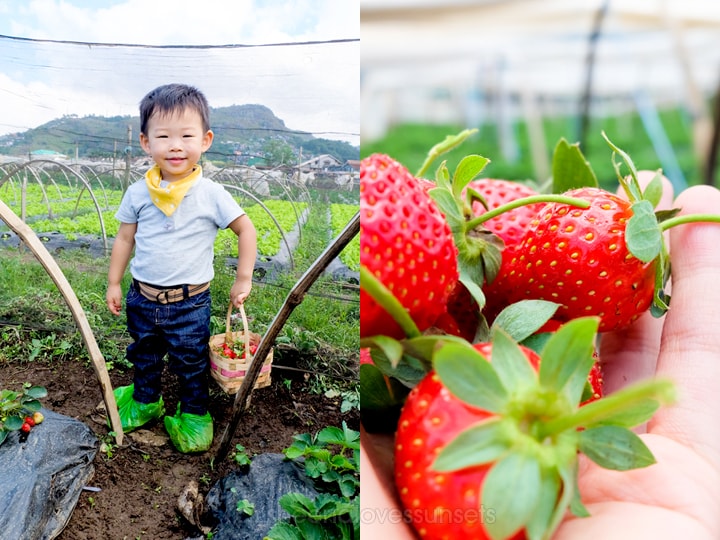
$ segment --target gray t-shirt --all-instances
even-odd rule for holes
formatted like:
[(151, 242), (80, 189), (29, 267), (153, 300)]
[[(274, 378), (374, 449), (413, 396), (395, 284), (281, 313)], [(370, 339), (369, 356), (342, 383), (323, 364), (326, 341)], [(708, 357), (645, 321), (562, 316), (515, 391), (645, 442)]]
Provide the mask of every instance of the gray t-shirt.
[(139, 281), (164, 286), (206, 283), (214, 277), (213, 261), (215, 240), (218, 230), (227, 228), (233, 221), (246, 213), (223, 186), (201, 176), (188, 191), (176, 211), (169, 218), (152, 203), (145, 179), (133, 183), (127, 190), (115, 215), (121, 223), (137, 223), (134, 256), (130, 263), (130, 271), (133, 277)]

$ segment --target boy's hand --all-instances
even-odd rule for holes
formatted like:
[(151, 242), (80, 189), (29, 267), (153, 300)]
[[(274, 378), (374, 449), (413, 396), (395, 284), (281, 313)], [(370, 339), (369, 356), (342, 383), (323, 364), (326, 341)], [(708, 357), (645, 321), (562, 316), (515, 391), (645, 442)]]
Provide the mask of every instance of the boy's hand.
[(230, 295), (230, 299), (233, 305), (237, 308), (243, 303), (249, 295), (251, 291), (252, 287), (252, 281), (236, 280), (231, 288)]
[(120, 315), (122, 304), (121, 300), (122, 296), (121, 285), (109, 285), (106, 294), (106, 300), (108, 308), (112, 314), (116, 315), (116, 316)]

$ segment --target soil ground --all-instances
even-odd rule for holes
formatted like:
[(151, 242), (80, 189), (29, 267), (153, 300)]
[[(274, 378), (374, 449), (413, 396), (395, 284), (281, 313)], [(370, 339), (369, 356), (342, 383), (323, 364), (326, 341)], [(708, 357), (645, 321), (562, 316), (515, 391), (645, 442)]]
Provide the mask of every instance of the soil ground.
[[(235, 468), (232, 453), (221, 463), (211, 463), (222, 437), (233, 403), (233, 397), (226, 394), (213, 381), (210, 413), (215, 421), (215, 441), (209, 452), (199, 455), (187, 455), (177, 452), (169, 442), (161, 422), (147, 428), (162, 443), (134, 440), (132, 433), (127, 435), (122, 447), (110, 446), (108, 451), (98, 451), (94, 461), (95, 473), (89, 484), (100, 491), (82, 491), (76, 508), (58, 540), (188, 539), (204, 538), (201, 531), (180, 514), (177, 504), (178, 496), (193, 479), (198, 483), (201, 495), (205, 495), (214, 483)], [(310, 392), (307, 375), (297, 368), (304, 369), (302, 356), (276, 350), (271, 386), (255, 390), (233, 438), (231, 448), (241, 443), (249, 456), (267, 452), (278, 453), (291, 444), (294, 434), (313, 433), (329, 425), (340, 426), (344, 420), (353, 430), (359, 430), (359, 411), (355, 408), (342, 414), (340, 398), (332, 399)], [(91, 427), (101, 441), (114, 442), (96, 408), (103, 401), (99, 385), (92, 367), (79, 361), (50, 364), (35, 362), (0, 364), (0, 379), (5, 387), (19, 387), (25, 380), (46, 387), (49, 395), (42, 402), (47, 409), (78, 419)], [(166, 373), (164, 397), (168, 411), (174, 411), (177, 403), (176, 384)], [(113, 370), (110, 375), (114, 387), (131, 383), (131, 374)]]

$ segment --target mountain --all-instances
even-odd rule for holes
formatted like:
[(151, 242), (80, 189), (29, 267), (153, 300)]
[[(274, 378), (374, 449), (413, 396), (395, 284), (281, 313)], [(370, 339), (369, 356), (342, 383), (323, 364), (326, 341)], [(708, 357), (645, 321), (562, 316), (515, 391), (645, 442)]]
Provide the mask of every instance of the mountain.
[[(210, 122), (215, 135), (213, 145), (206, 155), (209, 160), (220, 162), (231, 162), (237, 160), (238, 153), (248, 156), (263, 156), (268, 141), (281, 141), (290, 146), (296, 155), (310, 156), (330, 153), (342, 161), (359, 159), (359, 148), (346, 142), (317, 138), (307, 132), (292, 130), (267, 107), (255, 104), (211, 108)], [(138, 156), (144, 154), (138, 143), (139, 116), (116, 116), (112, 117), (67, 115), (23, 132), (0, 136), (0, 154), (25, 155), (38, 150), (49, 150), (70, 156), (77, 155), (82, 158), (96, 158), (122, 156), (128, 144), (128, 126), (130, 126), (130, 138), (133, 155)]]

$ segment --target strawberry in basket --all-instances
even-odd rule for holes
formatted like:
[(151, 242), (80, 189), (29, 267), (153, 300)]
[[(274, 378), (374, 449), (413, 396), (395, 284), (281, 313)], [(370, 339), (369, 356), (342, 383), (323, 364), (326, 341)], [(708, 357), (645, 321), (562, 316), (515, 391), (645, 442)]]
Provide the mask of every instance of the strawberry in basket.
[[(224, 342), (221, 346), (216, 348), (216, 352), (224, 357), (232, 359), (241, 358), (245, 358), (245, 346), (244, 342), (240, 340), (229, 343)], [(250, 350), (250, 355), (254, 355), (257, 349), (257, 345), (251, 344), (249, 348)]]

